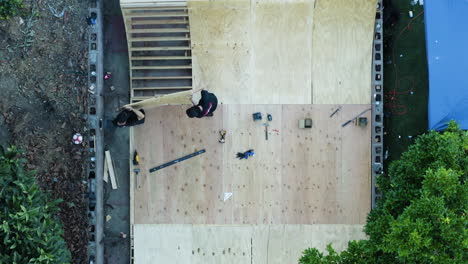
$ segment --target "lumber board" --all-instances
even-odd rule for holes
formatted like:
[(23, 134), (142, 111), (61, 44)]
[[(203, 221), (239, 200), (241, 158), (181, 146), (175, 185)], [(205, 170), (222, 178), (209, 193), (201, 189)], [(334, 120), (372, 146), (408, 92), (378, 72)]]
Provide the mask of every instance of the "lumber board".
[(191, 58), (191, 56), (134, 56), (129, 58), (132, 60), (190, 60)]
[(158, 41), (187, 41), (191, 39), (187, 37), (133, 37), (129, 40), (132, 42), (141, 42)]
[(192, 87), (190, 86), (169, 86), (165, 87), (161, 86), (162, 87), (133, 87), (134, 90), (175, 90), (190, 89), (191, 91)]
[(160, 77), (152, 76), (145, 76), (143, 77), (134, 77), (131, 79), (135, 81), (138, 80), (168, 80), (185, 79), (190, 79), (193, 77), (191, 76), (158, 76)]
[[(143, 108), (145, 109), (161, 105), (166, 105), (177, 104), (190, 105), (192, 104), (190, 100), (191, 94), (192, 96), (192, 91), (185, 91), (181, 92), (173, 93), (162, 96), (155, 97), (151, 97), (142, 101), (136, 103), (128, 104), (125, 106), (130, 106), (134, 108), (139, 109)], [(132, 99), (139, 100), (139, 97), (135, 97)]]
[(132, 20), (128, 23), (131, 23), (132, 27), (134, 25), (150, 25), (169, 24), (187, 24), (188, 22), (188, 20), (184, 19), (166, 19), (150, 20), (147, 19), (143, 20)]
[(130, 29), (128, 33), (134, 34), (135, 33), (185, 33), (190, 32), (190, 30), (186, 28), (147, 28), (145, 29)]
[(132, 70), (156, 70), (173, 69), (190, 69), (193, 67), (190, 65), (184, 65), (180, 66), (132, 66)]
[(107, 183), (109, 178), (109, 174), (107, 160), (106, 158), (104, 161), (104, 173), (103, 178), (104, 182), (106, 182)]
[(143, 13), (126, 13), (125, 16), (130, 18), (141, 17), (188, 17), (188, 14), (184, 12), (147, 12)]
[(152, 11), (158, 11), (177, 10), (186, 10), (187, 8), (187, 6), (171, 6), (167, 7), (163, 6), (159, 6), (157, 7), (143, 7), (145, 8), (138, 7), (128, 8), (124, 8), (125, 13), (134, 12), (147, 11), (151, 10)]
[(182, 50), (190, 50), (190, 47), (130, 47), (130, 51), (166, 51), (175, 50), (173, 51)]
[(108, 167), (109, 172), (109, 176), (111, 183), (112, 189), (117, 189), (117, 185), (114, 168), (113, 162), (112, 160), (110, 151), (105, 151), (106, 162)]

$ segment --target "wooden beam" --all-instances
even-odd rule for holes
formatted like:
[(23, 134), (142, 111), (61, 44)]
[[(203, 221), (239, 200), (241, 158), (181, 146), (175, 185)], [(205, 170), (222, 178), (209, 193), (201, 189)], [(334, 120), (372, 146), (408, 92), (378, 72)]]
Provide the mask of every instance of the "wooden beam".
[(192, 89), (192, 87), (190, 86), (179, 86), (175, 87), (134, 87), (133, 90), (177, 90), (188, 89)]
[(130, 39), (130, 42), (140, 42), (157, 41), (187, 41), (191, 39), (188, 37), (134, 37)]
[(191, 76), (146, 76), (142, 77), (132, 77), (133, 82), (134, 81), (141, 80), (168, 80), (185, 79), (190, 79), (193, 77)]
[(132, 70), (154, 70), (177, 69), (191, 69), (192, 67), (191, 65), (187, 65), (185, 66), (134, 66), (133, 65)]
[(185, 9), (189, 8), (185, 5), (181, 4), (180, 6), (155, 6), (137, 7), (133, 7), (123, 8), (124, 11), (131, 11), (148, 10), (168, 10), (181, 9)]
[(168, 24), (187, 24), (188, 22), (188, 20), (184, 19), (161, 19), (159, 20), (131, 20), (131, 25), (149, 25)]
[(117, 185), (115, 176), (114, 167), (113, 165), (111, 156), (110, 151), (105, 151), (105, 156), (109, 171), (109, 174), (111, 182), (112, 189), (117, 189)]
[(135, 56), (131, 57), (131, 60), (189, 60), (193, 57), (189, 56)]
[(137, 97), (133, 97), (132, 100), (142, 100), (142, 101), (125, 105), (130, 106), (137, 109), (144, 108), (148, 108), (157, 106), (162, 105), (191, 105), (192, 103), (190, 99), (192, 95), (192, 91), (190, 90), (188, 91), (179, 92), (155, 97), (147, 97), (143, 96)]
[(151, 13), (143, 13), (139, 14), (133, 13), (128, 14), (130, 13), (125, 14), (126, 17), (134, 18), (135, 17), (188, 17), (188, 13), (182, 12), (159, 12), (157, 13), (153, 12)]
[(185, 33), (190, 32), (190, 30), (186, 28), (148, 28), (146, 29), (130, 29), (129, 32), (130, 34), (137, 33)]
[(107, 184), (109, 176), (108, 168), (107, 159), (105, 159), (104, 162), (104, 174), (103, 178), (104, 182), (106, 182)]

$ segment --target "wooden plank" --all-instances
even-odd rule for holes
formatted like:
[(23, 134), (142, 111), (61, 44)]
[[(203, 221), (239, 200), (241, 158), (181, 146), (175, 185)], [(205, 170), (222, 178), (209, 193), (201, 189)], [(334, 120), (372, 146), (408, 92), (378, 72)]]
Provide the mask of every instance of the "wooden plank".
[(107, 164), (108, 165), (109, 175), (111, 183), (112, 189), (117, 189), (117, 185), (115, 175), (114, 168), (111, 156), (110, 151), (105, 151), (105, 155)]
[(146, 11), (150, 10), (153, 11), (157, 11), (176, 10), (187, 10), (188, 7), (186, 6), (174, 6), (168, 7), (164, 6), (161, 6), (157, 7), (146, 7), (142, 8), (140, 7), (126, 8), (122, 9), (127, 13), (133, 12)]
[(187, 41), (191, 39), (188, 37), (132, 37), (130, 40), (130, 42), (140, 42), (157, 41)]
[(189, 50), (192, 48), (188, 47), (131, 47), (130, 50), (133, 51), (162, 51), (179, 50)]
[(187, 24), (189, 23), (188, 20), (184, 19), (159, 19), (157, 20), (131, 20), (131, 25), (150, 25), (169, 24)]
[(193, 67), (190, 65), (185, 65), (183, 66), (134, 66), (133, 65), (132, 70), (162, 70), (179, 69), (190, 69)]
[(171, 80), (186, 79), (190, 79), (193, 77), (191, 76), (162, 76), (158, 77), (154, 76), (147, 76), (143, 77), (132, 77), (132, 81), (143, 80)]
[[(314, 77), (312, 81), (313, 90), (313, 104), (369, 104), (371, 100), (371, 83), (372, 45), (375, 22), (375, 11), (377, 0), (354, 1), (342, 0), (318, 1), (314, 11), (314, 29), (312, 37), (312, 73)], [(331, 57), (339, 57), (339, 63), (331, 61)]]
[(151, 7), (158, 7), (179, 6), (187, 6), (187, 0), (121, 0), (120, 3), (122, 9), (134, 8)]
[(106, 182), (107, 184), (109, 176), (109, 172), (108, 168), (107, 159), (105, 159), (104, 162), (104, 174), (103, 178), (104, 182)]
[(192, 87), (190, 86), (175, 86), (171, 87), (133, 87), (133, 90), (179, 90), (190, 89), (191, 91)]
[(130, 29), (130, 30), (126, 32), (131, 34), (135, 33), (186, 33), (191, 31), (187, 28), (149, 28), (147, 29)]
[(124, 16), (131, 18), (140, 17), (188, 17), (188, 13), (180, 12), (162, 12), (158, 13), (154, 13), (138, 14), (133, 13), (129, 14), (128, 13)]
[(182, 91), (184, 92), (180, 92), (168, 94), (163, 96), (153, 97), (134, 97), (131, 99), (136, 100), (143, 100), (143, 101), (136, 103), (129, 104), (126, 106), (130, 106), (134, 108), (147, 108), (162, 105), (168, 105), (175, 104), (179, 105), (182, 104), (186, 105), (190, 105), (192, 104), (190, 100), (190, 99), (192, 95), (192, 91)]
[[(231, 104), (305, 104), (309, 103), (326, 104), (370, 104), (371, 84), (372, 41), (375, 23), (375, 14), (376, 0), (364, 0), (356, 2), (347, 0), (324, 1), (228, 1), (189, 1), (189, 10), (193, 62), (194, 90), (209, 86), (222, 103)], [(339, 58), (342, 62), (330, 60), (331, 56)], [(250, 95), (247, 99), (244, 94)]]
[(129, 58), (132, 60), (191, 60), (192, 57), (190, 56), (140, 56), (133, 56)]

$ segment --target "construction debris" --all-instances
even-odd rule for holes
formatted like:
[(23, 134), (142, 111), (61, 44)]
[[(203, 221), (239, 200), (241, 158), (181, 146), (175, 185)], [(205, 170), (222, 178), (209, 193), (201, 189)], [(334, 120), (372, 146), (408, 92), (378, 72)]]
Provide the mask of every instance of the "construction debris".
[(108, 167), (110, 180), (111, 182), (112, 189), (117, 189), (117, 185), (115, 175), (114, 168), (111, 156), (110, 151), (105, 151), (105, 155), (106, 161)]

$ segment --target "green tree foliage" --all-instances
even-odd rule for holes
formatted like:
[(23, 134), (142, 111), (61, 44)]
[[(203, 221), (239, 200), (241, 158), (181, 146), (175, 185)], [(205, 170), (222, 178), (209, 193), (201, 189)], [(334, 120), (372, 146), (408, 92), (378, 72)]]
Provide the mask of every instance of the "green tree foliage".
[[(378, 185), (383, 195), (382, 199), (378, 202), (376, 209), (369, 213), (365, 230), (369, 240), (351, 241), (348, 245), (348, 249), (340, 253), (336, 253), (330, 245), (327, 249), (328, 254), (324, 254), (315, 249), (309, 249), (305, 250), (299, 262), (303, 264), (349, 264), (353, 263), (376, 264), (398, 263), (405, 264), (419, 263), (424, 264), (465, 264), (468, 260), (468, 221), (467, 217), (468, 197), (468, 191), (466, 184), (468, 173), (468, 132), (460, 130), (457, 124), (453, 120), (442, 134), (432, 131), (417, 138), (415, 143), (402, 155), (401, 159), (391, 163), (389, 167), (388, 176), (383, 176), (378, 179)], [(333, 257), (331, 263), (328, 255)]]
[(47, 196), (38, 187), (32, 174), (23, 171), (24, 161), (18, 158), (18, 151), (14, 148), (9, 148), (6, 152), (0, 151), (0, 240), (0, 263), (10, 263), (14, 264), (31, 263), (49, 264), (62, 263), (70, 263), (70, 254), (62, 237), (63, 231), (61, 224), (54, 215), (58, 210), (57, 206), (61, 201), (49, 201)]
[(0, 19), (8, 19), (13, 16), (17, 15), (20, 9), (24, 7), (22, 0), (0, 0)]

